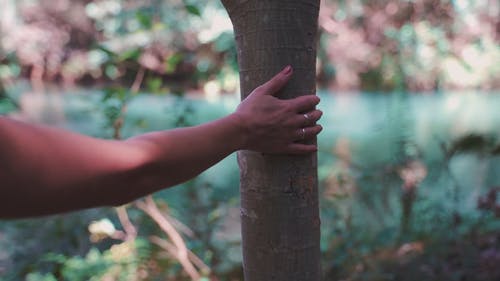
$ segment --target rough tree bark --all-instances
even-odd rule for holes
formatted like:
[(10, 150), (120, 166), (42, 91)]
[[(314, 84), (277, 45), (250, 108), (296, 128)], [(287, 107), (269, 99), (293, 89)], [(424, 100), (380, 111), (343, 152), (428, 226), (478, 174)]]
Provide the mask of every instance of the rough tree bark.
[[(238, 158), (241, 174), (241, 207), (244, 275), (246, 281), (319, 281), (321, 276), (319, 239), (320, 241), (320, 225), (317, 186), (317, 154), (302, 156), (286, 156), (266, 155), (249, 151), (239, 151)], [(317, 24), (320, 0), (222, 0), (233, 24), (237, 46), (238, 62), (240, 69), (241, 95), (243, 100), (253, 89), (265, 82), (287, 65), (292, 65), (294, 70), (293, 78), (285, 88), (277, 95), (281, 98), (286, 99), (306, 94), (315, 94), (315, 77)]]

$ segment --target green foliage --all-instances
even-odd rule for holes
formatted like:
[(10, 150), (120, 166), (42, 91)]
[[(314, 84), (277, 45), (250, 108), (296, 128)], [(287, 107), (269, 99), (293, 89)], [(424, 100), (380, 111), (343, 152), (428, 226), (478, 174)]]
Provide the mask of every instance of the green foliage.
[[(57, 264), (60, 277), (59, 279), (75, 281), (96, 281), (101, 280), (105, 277), (109, 279), (122, 281), (137, 280), (137, 269), (144, 263), (148, 261), (151, 253), (151, 245), (141, 238), (136, 240), (113, 245), (108, 250), (102, 251), (92, 247), (84, 257), (74, 256), (69, 256), (53, 253), (46, 254), (42, 259), (43, 262)], [(59, 280), (52, 273), (45, 274), (37, 272), (26, 275), (26, 280), (41, 281)]]
[(449, 157), (459, 153), (469, 153), (486, 154), (488, 153), (495, 154), (498, 147), (498, 143), (495, 148), (495, 139), (491, 136), (478, 135), (474, 134), (470, 134), (460, 138), (451, 143), (446, 149), (446, 152)]
[(106, 122), (104, 125), (104, 128), (117, 130), (121, 128), (116, 127), (120, 125), (116, 122), (120, 122), (119, 120), (123, 118), (124, 111), (126, 106), (130, 100), (132, 96), (129, 90), (121, 87), (111, 87), (106, 89), (105, 89), (101, 105), (104, 115)]
[[(97, 249), (91, 249), (84, 258), (78, 257), (71, 257), (67, 258), (63, 256), (59, 256), (55, 259), (52, 259), (52, 261), (60, 262), (62, 267), (61, 272), (62, 277), (66, 280), (84, 281), (87, 280), (101, 280), (103, 275), (107, 272), (112, 264), (109, 260), (104, 257)], [(51, 261), (50, 255), (48, 256), (46, 261)]]
[[(331, 66), (336, 69), (334, 80), (344, 88), (354, 87), (373, 91), (390, 90), (431, 91), (441, 89), (472, 88), (473, 84), (479, 89), (489, 84), (493, 89), (499, 85), (491, 75), (498, 76), (500, 70), (497, 64), (491, 63), (491, 59), (498, 61), (500, 52), (495, 33), (481, 29), (479, 22), (488, 22), (492, 19), (486, 10), (490, 9), (480, 1), (450, 1), (446, 0), (420, 1), (355, 1), (341, 2), (330, 0), (322, 2), (323, 11), (332, 11), (331, 19), (320, 19), (320, 26), (324, 28), (320, 52), (326, 55), (327, 62), (320, 61), (321, 73), (327, 79)], [(472, 23), (470, 19), (475, 19), (478, 23)], [(477, 28), (482, 32), (471, 31)], [(332, 84), (325, 81), (328, 86)], [(469, 38), (464, 40), (458, 38)]]
[(53, 274), (49, 273), (45, 274), (37, 273), (31, 273), (26, 276), (26, 281), (57, 281), (57, 279)]
[(185, 7), (188, 12), (193, 15), (200, 16), (201, 16), (201, 14), (200, 10), (196, 5), (190, 4), (186, 4)]
[(12, 112), (18, 109), (18, 105), (17, 104), (12, 97), (9, 96), (8, 92), (5, 88), (0, 77), (0, 115), (4, 115), (8, 113)]
[(177, 53), (170, 56), (166, 59), (165, 66), (165, 71), (168, 73), (174, 73), (178, 65), (183, 61), (184, 57), (184, 55), (179, 53)]
[(137, 21), (141, 24), (141, 27), (148, 30), (152, 28), (153, 26), (153, 21), (151, 15), (145, 11), (139, 10), (136, 13), (136, 17)]
[(153, 93), (159, 93), (162, 91), (162, 87), (163, 83), (161, 79), (161, 78), (156, 77), (158, 78), (148, 78), (146, 82), (146, 84), (148, 92)]
[(17, 110), (18, 108), (16, 103), (12, 101), (13, 100), (7, 97), (1, 97), (0, 95), (0, 115), (4, 115)]
[[(238, 71), (234, 37), (229, 23), (221, 21), (227, 14), (218, 0), (150, 1), (130, 5), (118, 0), (103, 1), (69, 2), (70, 7), (52, 8), (46, 1), (37, 1), (19, 1), (19, 10), (30, 2), (37, 15), (36, 21), (25, 17), (20, 11), (15, 16), (19, 21), (15, 23), (25, 30), (52, 35), (50, 44), (34, 37), (23, 44), (8, 32), (4, 34), (5, 54), (0, 54), (0, 79), (22, 76), (28, 78), (32, 67), (42, 61), (46, 70), (43, 79), (50, 80), (61, 78), (78, 82), (114, 82), (125, 84), (129, 81), (129, 75), (144, 67), (148, 69), (148, 76), (161, 79), (170, 89), (179, 86), (195, 90), (218, 75), (227, 71), (224, 66), (230, 65), (232, 76)], [(373, 91), (390, 91), (397, 90), (428, 91), (442, 89), (490, 89), (498, 86), (497, 79), (500, 69), (496, 63), (500, 57), (500, 48), (496, 42), (495, 19), (487, 5), (480, 1), (419, 0), (398, 2), (390, 1), (339, 1), (328, 0), (322, 2), (322, 9), (332, 14), (319, 19), (320, 35), (318, 70), (320, 86), (325, 88), (358, 89)], [(68, 10), (74, 10), (82, 19), (72, 21)], [(46, 25), (54, 15), (63, 23)], [(234, 87), (227, 87), (226, 91), (235, 91)], [(77, 23), (86, 23), (84, 28)]]

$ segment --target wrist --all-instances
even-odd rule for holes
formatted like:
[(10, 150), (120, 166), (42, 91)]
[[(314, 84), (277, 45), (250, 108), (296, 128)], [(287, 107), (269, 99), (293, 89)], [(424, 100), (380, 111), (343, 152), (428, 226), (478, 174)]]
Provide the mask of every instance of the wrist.
[(232, 128), (235, 128), (232, 131), (234, 135), (235, 145), (234, 147), (233, 147), (235, 151), (245, 149), (248, 147), (249, 131), (248, 127), (246, 124), (246, 120), (241, 115), (236, 112), (235, 112), (226, 117), (226, 118), (230, 123)]

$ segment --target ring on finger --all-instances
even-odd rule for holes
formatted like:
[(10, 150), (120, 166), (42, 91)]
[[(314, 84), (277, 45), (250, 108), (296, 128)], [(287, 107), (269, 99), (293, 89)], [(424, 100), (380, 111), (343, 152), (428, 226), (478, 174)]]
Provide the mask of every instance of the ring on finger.
[(304, 140), (306, 135), (306, 131), (305, 128), (301, 128), (301, 139)]
[(311, 122), (311, 116), (309, 114), (305, 113), (306, 114), (303, 114), (304, 119), (305, 119), (303, 124), (305, 125), (303, 126), (309, 126), (309, 125)]

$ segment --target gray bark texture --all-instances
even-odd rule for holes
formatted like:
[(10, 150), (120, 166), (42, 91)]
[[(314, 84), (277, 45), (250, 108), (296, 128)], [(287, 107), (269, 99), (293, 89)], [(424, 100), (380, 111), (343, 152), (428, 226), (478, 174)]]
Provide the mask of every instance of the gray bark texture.
[[(241, 208), (243, 251), (243, 267), (246, 281), (321, 281), (320, 250), (320, 223), (318, 203), (317, 157), (316, 153), (305, 156), (269, 155), (248, 151), (239, 151), (238, 158), (241, 175)], [(292, 65), (294, 72), (292, 79), (278, 95), (279, 98), (287, 99), (307, 94), (315, 94), (315, 71), (316, 63), (317, 23), (320, 0), (222, 0), (233, 24), (236, 39), (242, 99), (252, 92), (255, 88), (264, 83), (287, 65)]]

